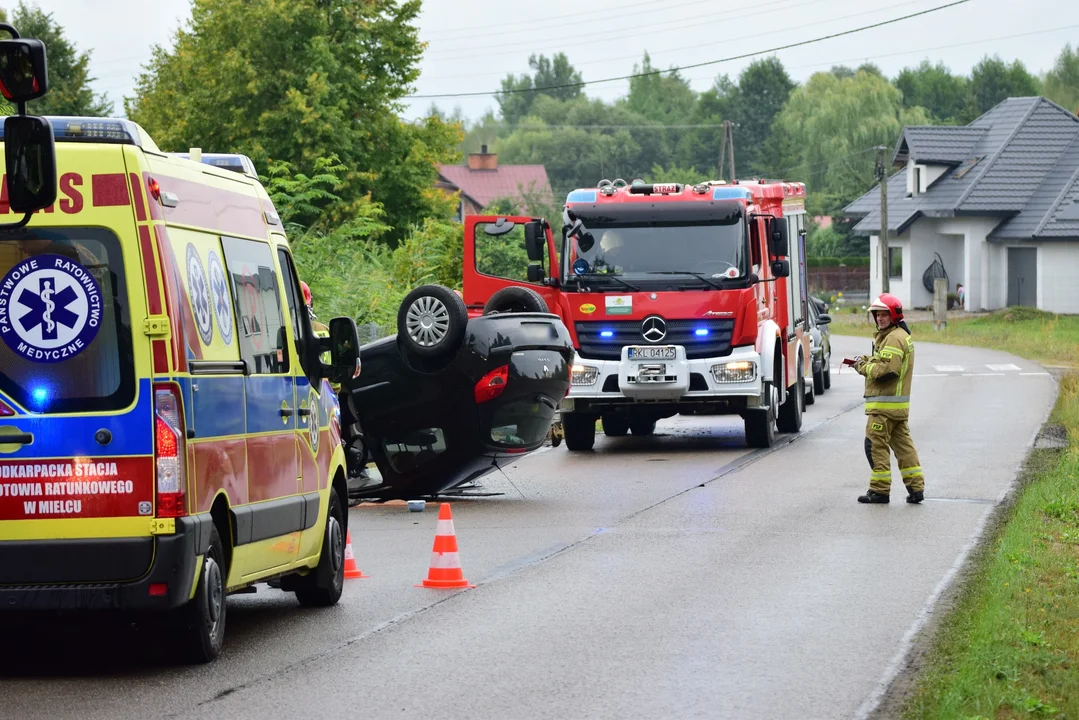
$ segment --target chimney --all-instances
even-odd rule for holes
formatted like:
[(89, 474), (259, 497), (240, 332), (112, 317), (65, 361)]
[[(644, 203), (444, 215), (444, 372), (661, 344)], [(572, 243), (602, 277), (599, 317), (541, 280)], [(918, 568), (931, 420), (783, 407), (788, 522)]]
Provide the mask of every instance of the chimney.
[(468, 167), (472, 170), (497, 170), (497, 153), (488, 153), (486, 144), (482, 144), (480, 153), (469, 153), (468, 158)]

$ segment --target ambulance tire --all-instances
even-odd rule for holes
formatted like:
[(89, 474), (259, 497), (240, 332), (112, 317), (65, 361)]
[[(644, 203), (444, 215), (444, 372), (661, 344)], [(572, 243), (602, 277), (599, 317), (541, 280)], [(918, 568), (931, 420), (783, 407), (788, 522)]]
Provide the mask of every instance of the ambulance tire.
[(176, 629), (179, 635), (178, 641), (187, 661), (194, 663), (209, 663), (217, 658), (223, 646), (226, 620), (226, 588), (227, 576), (226, 557), (221, 539), (216, 525), (211, 524), (210, 543), (203, 560), (195, 595), (187, 604), (178, 609)]
[(421, 359), (439, 359), (456, 355), (464, 339), (468, 317), (467, 309), (462, 299), (452, 290), (442, 285), (428, 284), (412, 290), (402, 301), (397, 318), (398, 337), (407, 353)]
[(315, 569), (302, 578), (295, 591), (297, 599), (301, 605), (309, 607), (328, 607), (336, 604), (343, 594), (346, 535), (342, 505), (336, 489), (331, 488), (329, 498), (329, 509), (325, 535), (319, 562)]
[(548, 313), (549, 309), (546, 302), (540, 294), (530, 288), (519, 286), (507, 286), (495, 292), (484, 306), (483, 315), (506, 313)]
[(780, 432), (789, 433), (799, 433), (802, 426), (802, 412), (805, 395), (804, 379), (800, 373), (794, 387), (788, 389), (787, 399), (779, 408), (777, 425)]
[(746, 411), (744, 422), (746, 443), (748, 447), (757, 448), (768, 448), (775, 444), (776, 430), (776, 408), (778, 396), (771, 381), (764, 381), (762, 394), (767, 404), (764, 408), (759, 408)]
[(595, 429), (596, 417), (590, 414), (582, 413), (564, 413), (562, 417), (565, 443), (568, 451), (587, 451), (593, 449), (595, 441)]

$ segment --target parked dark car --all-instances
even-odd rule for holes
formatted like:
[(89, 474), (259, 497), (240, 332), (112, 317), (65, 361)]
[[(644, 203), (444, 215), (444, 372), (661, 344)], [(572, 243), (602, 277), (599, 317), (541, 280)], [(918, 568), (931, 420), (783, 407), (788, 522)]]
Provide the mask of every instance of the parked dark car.
[(830, 333), (829, 326), (832, 318), (826, 313), (827, 307), (823, 301), (815, 297), (811, 297), (809, 308), (813, 379), (813, 390), (815, 395), (821, 395), (830, 387), (831, 381), (830, 375), (831, 359)]
[[(482, 316), (470, 318), (462, 299), (449, 288), (431, 284), (412, 291), (401, 304), (397, 334), (360, 347), (362, 373), (341, 385), (342, 430), (349, 460), (350, 497), (388, 499), (429, 497), (475, 479), (543, 445), (561, 401), (569, 391), (573, 349), (567, 328), (536, 293), (518, 287), (513, 294), (493, 295)], [(362, 472), (370, 457), (382, 478), (366, 478)]]

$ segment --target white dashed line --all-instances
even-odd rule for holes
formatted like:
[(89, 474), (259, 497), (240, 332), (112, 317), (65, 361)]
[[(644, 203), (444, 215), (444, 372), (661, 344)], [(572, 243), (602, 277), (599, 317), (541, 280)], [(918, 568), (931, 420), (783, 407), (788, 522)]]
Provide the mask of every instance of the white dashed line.
[(1047, 377), (1051, 374), (1047, 372), (1020, 372), (1019, 375), (1022, 376), (1032, 376)]
[(1013, 364), (987, 364), (986, 367), (991, 370), (996, 372), (1005, 371), (1020, 371), (1021, 368)]
[(959, 365), (935, 365), (934, 368), (937, 372), (944, 373), (953, 372), (960, 373), (964, 372), (965, 368)]

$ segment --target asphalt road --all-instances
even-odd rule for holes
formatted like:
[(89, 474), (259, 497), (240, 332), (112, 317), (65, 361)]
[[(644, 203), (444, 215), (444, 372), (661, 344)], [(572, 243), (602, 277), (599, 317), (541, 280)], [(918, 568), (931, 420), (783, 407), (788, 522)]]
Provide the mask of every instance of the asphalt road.
[[(268, 588), (230, 599), (225, 653), (213, 666), (173, 667), (153, 631), (85, 621), (77, 626), (4, 628), (0, 654), (0, 716), (6, 719), (352, 717), (584, 718), (599, 717), (848, 718), (865, 714), (894, 674), (907, 648), (1010, 484), (1055, 395), (1054, 381), (1040, 366), (1005, 354), (919, 342), (911, 426), (927, 476), (927, 499), (922, 506), (908, 506), (896, 471), (890, 506), (861, 506), (854, 500), (869, 484), (863, 449), (862, 379), (848, 369), (833, 375), (832, 388), (807, 410), (802, 433), (770, 451), (746, 452), (738, 418), (676, 418), (661, 422), (655, 438), (599, 438), (592, 454), (569, 454), (564, 446), (527, 456), (505, 474), (483, 478), (483, 490), (503, 495), (452, 502), (465, 576), (478, 587), (453, 593), (413, 587), (426, 576), (438, 507), (416, 515), (399, 506), (360, 506), (351, 511), (352, 540), (360, 568), (371, 578), (346, 581), (346, 594), (337, 608), (301, 610), (290, 595)], [(869, 341), (834, 337), (834, 360), (866, 350)]]

